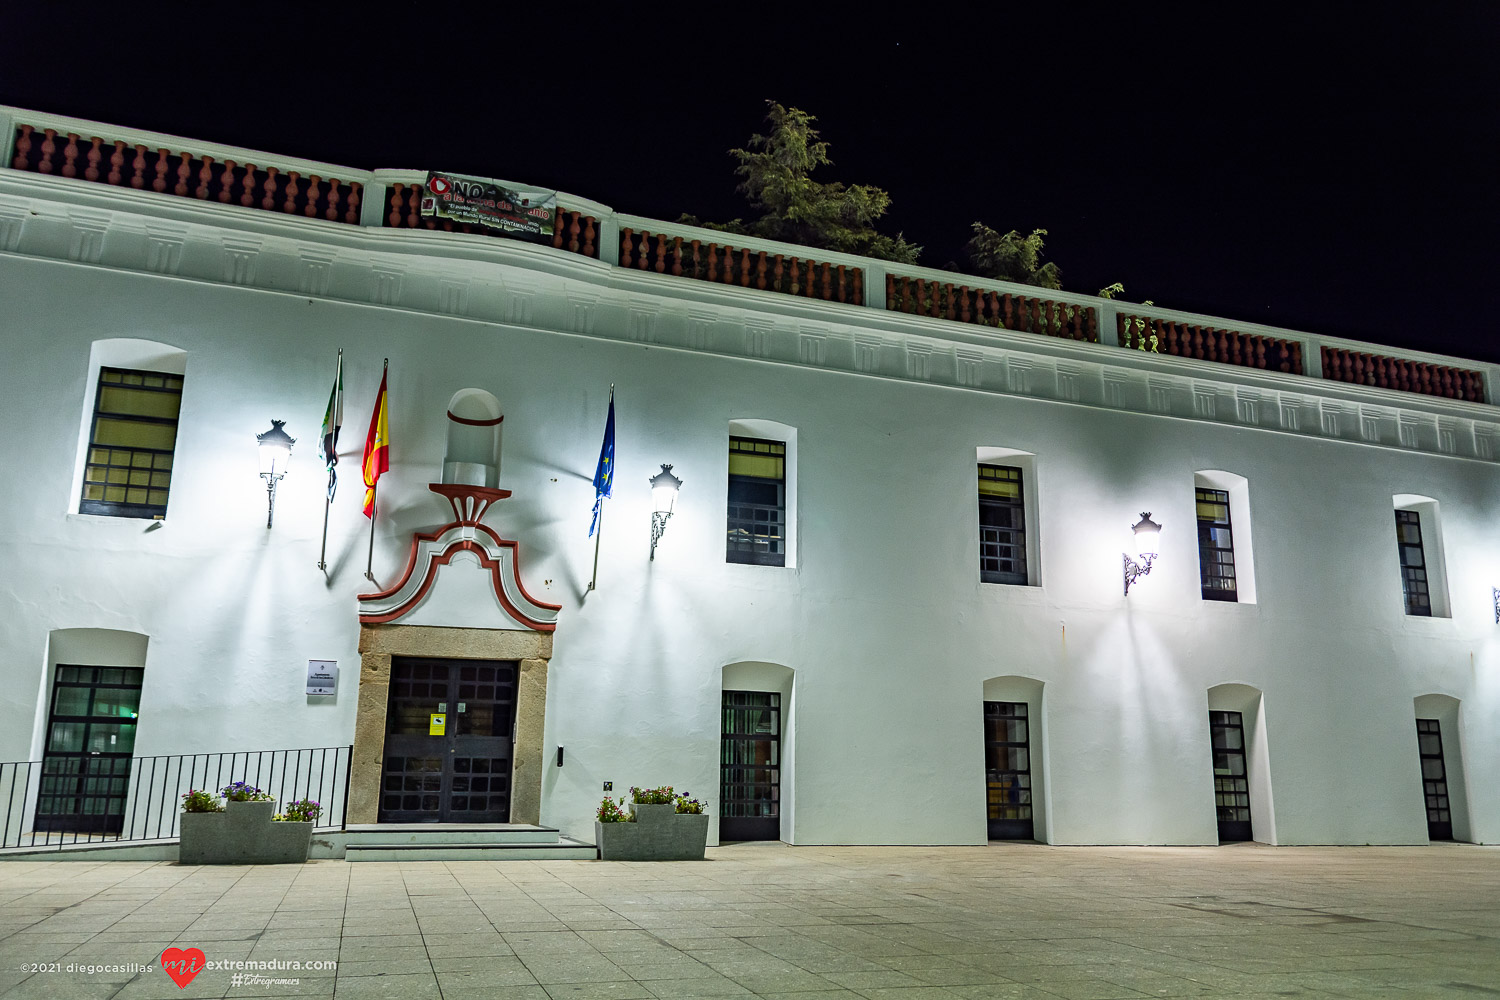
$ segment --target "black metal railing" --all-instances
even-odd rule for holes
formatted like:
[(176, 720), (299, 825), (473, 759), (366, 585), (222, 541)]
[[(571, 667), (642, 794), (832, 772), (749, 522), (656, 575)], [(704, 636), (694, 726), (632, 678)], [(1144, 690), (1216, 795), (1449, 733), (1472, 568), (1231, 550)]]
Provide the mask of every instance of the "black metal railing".
[(785, 566), (785, 510), (782, 506), (730, 502), (727, 511), (727, 558), (729, 562), (781, 566)]
[(0, 763), (0, 848), (71, 846), (77, 844), (112, 844), (177, 838), (183, 795), (193, 789), (214, 792), (236, 781), (244, 781), (272, 795), (280, 809), (293, 800), (312, 799), (322, 806), (316, 829), (343, 829), (346, 823), (352, 746), (321, 748), (164, 755), (131, 758), (127, 781), (121, 782), (117, 767), (113, 778), (102, 778), (83, 769), (76, 773), (56, 773), (41, 761)]

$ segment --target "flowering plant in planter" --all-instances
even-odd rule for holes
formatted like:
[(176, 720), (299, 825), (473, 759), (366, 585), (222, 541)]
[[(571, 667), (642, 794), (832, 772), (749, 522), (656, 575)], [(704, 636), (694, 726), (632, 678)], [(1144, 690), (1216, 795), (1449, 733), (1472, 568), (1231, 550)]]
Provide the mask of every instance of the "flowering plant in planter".
[(183, 803), (182, 808), (184, 812), (195, 813), (205, 813), (222, 812), (224, 808), (217, 795), (204, 790), (193, 789), (181, 796)]
[(633, 804), (673, 804), (677, 798), (671, 785), (652, 789), (643, 789), (635, 787), (630, 788), (631, 800)]
[(596, 814), (597, 821), (601, 823), (612, 823), (635, 822), (635, 815), (628, 813), (624, 810), (625, 799), (621, 798), (618, 803), (606, 796), (603, 800)]
[(315, 822), (321, 813), (321, 805), (315, 801), (308, 799), (287, 802), (284, 812), (273, 816), (273, 821), (292, 822)]
[(240, 802), (271, 801), (273, 796), (243, 781), (237, 781), (221, 788), (221, 793), (227, 801)]
[(685, 794), (679, 795), (671, 785), (655, 788), (631, 787), (628, 799), (623, 797), (616, 803), (606, 796), (596, 815), (595, 834), (601, 858), (608, 861), (702, 860), (705, 856), (709, 819), (703, 803)]

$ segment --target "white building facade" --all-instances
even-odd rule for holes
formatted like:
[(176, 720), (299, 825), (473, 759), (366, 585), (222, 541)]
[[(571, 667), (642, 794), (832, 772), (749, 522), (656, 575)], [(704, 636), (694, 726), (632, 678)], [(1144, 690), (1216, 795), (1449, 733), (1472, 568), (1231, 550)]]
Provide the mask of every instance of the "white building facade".
[[(588, 840), (603, 788), (673, 784), (739, 824), (724, 832), (804, 844), (978, 844), (993, 834), (1060, 844), (1420, 844), (1434, 837), (1500, 843), (1500, 464), (1492, 366), (756, 241), (639, 218), (564, 193), (552, 244), (422, 228), (412, 196), (426, 175), (319, 164), (0, 107), (0, 409), (13, 529), (0, 541), (0, 762), (349, 747), (348, 820), (536, 821)], [(380, 481), (372, 550), (359, 459), (386, 358), (391, 468)], [(346, 408), (322, 569), (325, 479), (316, 443), (341, 349)], [(254, 438), (275, 418), (297, 441), (269, 531)], [(615, 402), (615, 479), (597, 550), (588, 529), (611, 385)], [(653, 557), (650, 478), (666, 463), (683, 483)], [(1125, 591), (1121, 553), (1142, 562), (1131, 529), (1146, 511), (1161, 527), (1158, 558)], [(103, 454), (115, 418), (171, 428), (124, 459)], [(490, 764), (487, 801), (474, 772), (423, 775), (421, 762), (444, 753)], [(45, 792), (12, 778), (10, 827), (31, 830)], [(85, 696), (119, 710), (87, 732), (65, 708)], [(306, 694), (309, 660), (337, 662), (336, 694)]]

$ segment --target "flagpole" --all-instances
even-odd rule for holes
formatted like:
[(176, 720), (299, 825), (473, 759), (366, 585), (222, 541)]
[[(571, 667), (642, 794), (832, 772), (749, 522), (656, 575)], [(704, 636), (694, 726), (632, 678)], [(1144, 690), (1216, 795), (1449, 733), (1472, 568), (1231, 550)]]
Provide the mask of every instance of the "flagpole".
[(599, 554), (600, 540), (602, 536), (602, 519), (604, 508), (601, 501), (596, 529), (596, 548), (593, 565), (593, 577), (588, 587), (589, 592), (596, 589), (597, 573)]
[[(326, 545), (332, 493), (325, 488), (325, 515), (318, 567), (321, 571), (326, 571)], [(342, 350), (339, 348), (334, 395), (333, 413), (336, 421), (341, 415), (341, 386)], [(334, 431), (335, 440), (333, 446), (335, 452), (334, 456), (324, 456), (334, 458), (336, 463), (336, 450), (337, 424)], [(330, 482), (334, 473), (330, 470)]]
[(372, 506), (367, 566), (365, 577), (373, 582), (375, 578), (372, 573), (373, 553), (373, 545), (375, 530), (375, 518), (378, 511), (375, 505), (378, 503), (378, 480), (376, 486), (372, 487)]
[[(375, 582), (372, 571), (373, 561), (373, 545), (375, 533), (375, 525), (378, 514), (378, 474), (375, 478), (375, 483), (371, 488), (370, 534), (367, 561), (367, 568), (365, 576), (369, 581)], [(384, 360), (382, 384), (384, 384), (385, 373), (388, 372), (388, 358)], [(383, 400), (377, 403), (377, 409), (380, 404)]]
[[(600, 544), (602, 537), (602, 520), (604, 509), (603, 498), (597, 498), (598, 511), (596, 527), (596, 548), (593, 565), (593, 575), (587, 590), (594, 591), (596, 587)], [(613, 393), (616, 386), (611, 382), (609, 399), (611, 408), (613, 403)], [(613, 475), (613, 461), (611, 461), (610, 477)]]

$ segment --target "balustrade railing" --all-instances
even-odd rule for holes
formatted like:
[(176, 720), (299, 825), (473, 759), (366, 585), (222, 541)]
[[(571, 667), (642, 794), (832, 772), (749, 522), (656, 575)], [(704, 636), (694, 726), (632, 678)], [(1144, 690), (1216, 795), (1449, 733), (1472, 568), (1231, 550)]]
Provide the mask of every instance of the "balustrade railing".
[(1485, 398), (1484, 375), (1477, 371), (1445, 365), (1407, 360), (1385, 355), (1364, 353), (1325, 345), (1321, 347), (1322, 375), (1326, 379), (1482, 403)]
[(354, 225), (359, 224), (363, 184), (325, 175), (229, 158), (216, 160), (215, 156), (98, 135), (19, 123), (15, 129), (11, 168), (221, 203)]
[(274, 796), (279, 810), (295, 800), (312, 799), (321, 806), (317, 829), (343, 829), (346, 821), (352, 746), (307, 749), (186, 754), (120, 758), (104, 777), (88, 768), (54, 768), (46, 760), (0, 763), (0, 848), (65, 847), (80, 844), (113, 844), (177, 838), (183, 793), (196, 789), (213, 792), (241, 780)]
[(856, 305), (864, 303), (863, 269), (783, 253), (694, 238), (621, 228), (619, 266), (760, 290)]
[(1099, 343), (1097, 310), (1090, 306), (987, 289), (974, 285), (888, 274), (886, 278), (886, 310), (1094, 343)]
[(1160, 354), (1205, 360), (1244, 367), (1300, 374), (1304, 374), (1303, 347), (1299, 342), (1256, 334), (1244, 334), (1236, 331), (1121, 312), (1117, 316), (1119, 346), (1142, 350), (1154, 350)]
[[(1401, 358), (1367, 345), (1266, 329), (1250, 332), (1221, 326), (1217, 319), (1186, 314), (1152, 315), (1146, 307), (980, 279), (621, 214), (576, 195), (560, 195), (550, 245), (556, 249), (643, 272), (1064, 339), (1152, 351), (1164, 355), (1473, 402), (1487, 402), (1486, 368), (1464, 366), (1461, 360), (1429, 356), (1424, 360)], [(0, 148), (0, 167), (342, 224), (466, 233), (505, 238), (503, 231), (420, 215), (423, 174), (413, 171), (362, 171), (0, 106)]]

